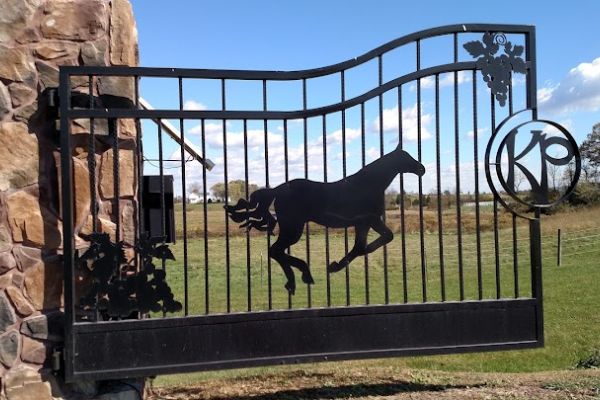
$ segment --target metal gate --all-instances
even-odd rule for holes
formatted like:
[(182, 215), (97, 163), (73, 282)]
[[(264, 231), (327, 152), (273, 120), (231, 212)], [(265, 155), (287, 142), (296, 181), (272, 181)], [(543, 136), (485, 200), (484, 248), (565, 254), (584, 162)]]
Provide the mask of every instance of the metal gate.
[[(397, 39), (349, 61), (321, 68), (292, 72), (112, 67), (62, 67), (60, 71), (60, 124), (61, 128), (66, 328), (64, 355), (67, 379), (100, 379), (272, 364), (422, 354), (433, 354), (540, 347), (544, 344), (539, 210), (549, 198), (536, 198), (534, 217), (522, 216), (505, 194), (519, 195), (514, 172), (522, 154), (515, 156), (515, 140), (492, 144), (514, 116), (536, 121), (535, 30), (529, 25), (454, 25), (419, 32)], [(87, 166), (91, 202), (89, 223), (76, 225), (80, 210), (74, 199), (79, 177), (76, 162)], [(153, 79), (161, 90), (159, 110), (140, 100), (145, 82)], [(509, 176), (504, 173), (501, 153), (509, 151)], [(190, 101), (205, 95), (202, 106)], [(427, 50), (445, 48), (445, 55)]]

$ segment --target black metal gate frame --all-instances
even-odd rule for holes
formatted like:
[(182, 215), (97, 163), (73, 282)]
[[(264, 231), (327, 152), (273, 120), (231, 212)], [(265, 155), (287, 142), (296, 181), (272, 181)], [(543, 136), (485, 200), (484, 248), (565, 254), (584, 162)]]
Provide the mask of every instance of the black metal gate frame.
[(70, 120), (80, 118), (119, 119), (237, 119), (241, 120), (292, 119), (323, 115), (356, 105), (404, 83), (435, 74), (478, 69), (475, 61), (454, 63), (418, 70), (384, 84), (360, 96), (330, 106), (298, 111), (246, 111), (107, 109), (76, 109), (70, 105), (70, 77), (75, 76), (99, 76), (152, 77), (276, 80), (303, 80), (338, 72), (361, 64), (397, 47), (434, 36), (472, 32), (478, 33), (493, 32), (524, 34), (527, 48), (527, 106), (536, 116), (535, 30), (533, 26), (478, 24), (446, 26), (419, 32), (397, 39), (354, 59), (323, 68), (290, 72), (117, 67), (60, 67), (60, 112), (65, 285), (65, 374), (67, 380), (120, 378), (192, 371), (286, 363), (422, 354), (435, 354), (540, 347), (544, 342), (543, 329), (540, 225), (538, 217), (529, 221), (530, 235), (532, 298), (523, 298), (446, 302), (425, 302), (421, 304), (395, 304), (221, 314), (156, 319), (97, 322), (76, 322), (75, 317), (75, 250), (73, 232), (73, 208)]

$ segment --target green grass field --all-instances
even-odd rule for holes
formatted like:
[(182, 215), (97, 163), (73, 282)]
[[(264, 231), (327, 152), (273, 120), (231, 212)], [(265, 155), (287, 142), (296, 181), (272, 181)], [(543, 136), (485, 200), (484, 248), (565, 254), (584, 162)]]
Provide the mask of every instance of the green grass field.
[[(524, 372), (568, 369), (574, 367), (579, 360), (600, 347), (600, 293), (597, 286), (600, 281), (600, 245), (600, 207), (560, 213), (542, 217), (545, 330), (546, 346), (542, 349), (458, 355), (414, 357), (345, 362), (346, 367), (370, 365), (456, 371), (504, 372)], [(203, 235), (188, 239), (188, 276), (189, 314), (203, 314), (208, 310), (205, 300), (206, 276), (208, 276), (209, 299), (208, 312), (227, 312), (226, 257), (222, 209), (217, 205), (210, 205), (208, 247), (209, 253), (208, 274), (205, 269)], [(248, 311), (248, 271), (250, 279), (252, 311), (268, 309), (268, 264), (266, 235), (250, 235), (250, 257), (246, 258), (246, 234), (235, 234), (229, 240), (231, 313)], [(345, 270), (331, 275), (331, 306), (345, 306), (349, 297), (351, 305), (366, 304), (365, 263), (361, 257), (350, 264), (347, 287)], [(311, 287), (312, 307), (327, 306), (325, 236), (321, 230), (310, 235), (310, 264), (316, 283)], [(422, 296), (419, 233), (412, 231), (406, 235), (407, 294), (409, 302), (422, 302)], [(512, 232), (504, 222), (499, 235), (500, 284), (502, 297), (515, 297)], [(441, 300), (441, 288), (438, 235), (432, 232), (425, 234), (427, 301)], [(457, 238), (454, 231), (443, 235), (446, 300), (459, 300)], [(404, 290), (402, 274), (401, 239), (398, 233), (387, 249), (389, 302), (402, 303)], [(478, 298), (476, 243), (474, 233), (466, 229), (463, 238), (464, 292), (467, 299)], [(496, 281), (493, 232), (482, 231), (482, 289), (484, 298), (496, 298)], [(528, 224), (523, 220), (518, 226), (518, 283), (520, 297), (531, 296)], [(288, 367), (271, 367), (158, 377), (156, 384), (167, 385), (226, 376), (250, 375), (311, 366), (292, 366)], [(385, 296), (384, 285), (383, 251), (379, 250), (369, 256), (369, 299), (371, 304), (382, 304)], [(183, 269), (183, 242), (171, 246), (177, 260), (166, 264), (168, 280), (178, 299), (182, 299), (184, 290)], [(272, 284), (272, 309), (288, 309), (288, 296), (283, 288), (284, 278), (279, 265), (273, 262), (271, 266)], [(344, 253), (344, 231), (334, 231), (329, 234), (330, 261), (339, 259)], [(298, 290), (292, 301), (292, 308), (307, 307), (307, 290), (297, 274)], [(561, 267), (556, 266), (556, 228), (561, 228), (565, 242), (563, 261)], [(188, 230), (202, 229), (202, 214), (192, 209), (192, 218), (188, 219)], [(293, 255), (306, 259), (306, 243), (301, 241), (290, 249)], [(353, 235), (350, 229), (348, 245), (352, 246)], [(230, 225), (231, 233), (239, 229), (234, 225)]]

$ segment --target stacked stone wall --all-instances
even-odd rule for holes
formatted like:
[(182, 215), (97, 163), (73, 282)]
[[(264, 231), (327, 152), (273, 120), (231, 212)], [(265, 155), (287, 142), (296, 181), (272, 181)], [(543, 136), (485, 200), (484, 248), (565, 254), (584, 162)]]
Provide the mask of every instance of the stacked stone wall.
[[(49, 90), (57, 87), (59, 65), (138, 65), (137, 34), (130, 3), (126, 0), (3, 0), (0, 9), (0, 367), (1, 397), (9, 400), (67, 398), (72, 390), (86, 391), (86, 385), (81, 384), (76, 388), (63, 385), (52, 372), (55, 349), (60, 348), (63, 338), (63, 277), (59, 134), (56, 129), (56, 115), (49, 106)], [(132, 243), (136, 187), (133, 172), (135, 148), (135, 125), (130, 121), (118, 122), (123, 171), (120, 182), (121, 199), (114, 199), (112, 173), (112, 150), (102, 136), (106, 134), (106, 122), (96, 121), (98, 137), (95, 154), (97, 183), (96, 196), (100, 209), (98, 224), (100, 230), (115, 235), (116, 218), (122, 218), (121, 237)], [(90, 210), (91, 195), (88, 165), (88, 144), (89, 121), (75, 121), (72, 126), (73, 138), (74, 204), (76, 247), (86, 247), (85, 237), (92, 225)], [(94, 95), (100, 96), (105, 94), (133, 99), (133, 82), (112, 78), (93, 80)], [(87, 77), (71, 81), (74, 90), (87, 91)], [(113, 215), (114, 201), (120, 201), (121, 216)], [(87, 390), (91, 395), (98, 387), (92, 384)]]

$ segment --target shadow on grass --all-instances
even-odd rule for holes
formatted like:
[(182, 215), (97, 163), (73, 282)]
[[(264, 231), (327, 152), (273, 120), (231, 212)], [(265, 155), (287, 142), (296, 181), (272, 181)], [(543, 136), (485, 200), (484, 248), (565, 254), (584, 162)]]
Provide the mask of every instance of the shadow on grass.
[[(361, 384), (315, 387), (299, 389), (283, 390), (271, 393), (260, 394), (226, 395), (208, 396), (212, 400), (282, 400), (303, 399), (307, 400), (326, 399), (339, 399), (374, 396), (389, 396), (402, 393), (421, 392), (439, 392), (450, 389), (461, 389), (485, 386), (485, 384), (466, 385), (438, 384), (426, 384), (398, 381), (400, 382), (394, 382), (370, 384)], [(185, 398), (176, 396), (184, 396), (189, 399), (196, 398), (202, 398), (203, 388), (180, 387), (159, 390), (159, 399), (161, 394), (168, 394), (177, 398)]]

